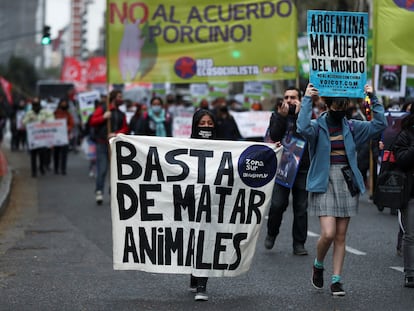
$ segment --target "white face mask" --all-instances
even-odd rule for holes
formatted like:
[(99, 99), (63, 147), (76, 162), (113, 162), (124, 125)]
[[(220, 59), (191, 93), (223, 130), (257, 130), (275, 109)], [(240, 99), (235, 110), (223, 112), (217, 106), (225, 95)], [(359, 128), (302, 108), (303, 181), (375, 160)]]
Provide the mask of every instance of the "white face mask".
[(315, 107), (313, 109), (313, 113), (316, 115), (320, 114), (319, 113), (319, 108)]

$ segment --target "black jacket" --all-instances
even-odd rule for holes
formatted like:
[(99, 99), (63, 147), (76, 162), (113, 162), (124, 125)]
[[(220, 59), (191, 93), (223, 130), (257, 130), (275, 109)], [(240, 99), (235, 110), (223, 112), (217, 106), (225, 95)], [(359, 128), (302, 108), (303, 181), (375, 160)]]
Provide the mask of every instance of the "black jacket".
[[(393, 148), (397, 163), (400, 168), (407, 172), (407, 177), (408, 175), (410, 185), (414, 185), (414, 175), (413, 177), (414, 171), (414, 127), (412, 126), (408, 128), (401, 131), (397, 137), (394, 143)], [(413, 196), (414, 189), (412, 187), (411, 195)]]

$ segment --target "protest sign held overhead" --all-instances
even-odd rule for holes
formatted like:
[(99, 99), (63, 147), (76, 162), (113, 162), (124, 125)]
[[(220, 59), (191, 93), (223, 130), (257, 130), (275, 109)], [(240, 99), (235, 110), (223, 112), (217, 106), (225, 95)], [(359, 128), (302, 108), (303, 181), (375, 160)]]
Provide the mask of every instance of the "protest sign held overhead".
[(349, 12), (317, 11), (309, 10), (307, 17), (308, 44), (310, 59), (310, 82), (318, 89), (321, 96), (351, 97), (364, 98), (363, 90), (366, 83), (367, 75), (367, 67), (366, 63), (367, 51), (368, 27), (368, 13)]
[[(159, 0), (143, 0), (139, 2), (132, 0), (108, 0), (107, 21), (108, 37), (108, 78), (110, 83), (121, 83), (137, 81), (159, 83), (163, 82), (180, 83), (205, 83), (211, 81), (220, 81), (231, 82), (253, 80), (293, 79), (296, 75), (296, 61), (297, 10), (293, 0), (258, 1), (238, 0), (225, 0), (218, 2), (214, 0), (200, 0), (196, 1), (178, 0), (168, 2)], [(256, 57), (259, 50), (261, 57)]]
[(111, 151), (111, 199), (114, 269), (123, 270), (138, 270), (160, 273), (191, 273), (196, 276), (235, 276), (248, 271), (254, 255), (256, 243), (267, 208), (270, 203), (277, 163), (276, 156), (281, 150), (272, 144), (175, 138), (118, 135), (110, 141)]

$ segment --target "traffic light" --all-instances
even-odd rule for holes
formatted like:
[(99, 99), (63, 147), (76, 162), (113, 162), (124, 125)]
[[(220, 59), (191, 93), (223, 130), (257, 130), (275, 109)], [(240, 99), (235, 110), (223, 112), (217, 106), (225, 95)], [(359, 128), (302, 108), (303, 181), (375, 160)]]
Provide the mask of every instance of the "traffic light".
[(43, 45), (49, 45), (51, 42), (50, 26), (45, 25), (44, 27), (43, 25), (43, 29), (41, 43)]

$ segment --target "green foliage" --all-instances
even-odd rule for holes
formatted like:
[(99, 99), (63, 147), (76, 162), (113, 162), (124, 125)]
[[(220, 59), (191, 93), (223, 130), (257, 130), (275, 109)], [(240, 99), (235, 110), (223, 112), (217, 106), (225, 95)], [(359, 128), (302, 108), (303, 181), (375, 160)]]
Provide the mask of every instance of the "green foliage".
[(34, 66), (29, 62), (25, 59), (20, 57), (12, 56), (6, 66), (0, 64), (0, 74), (7, 80), (12, 83), (13, 87), (13, 92), (25, 96), (33, 96), (35, 93), (37, 78), (37, 74)]

